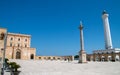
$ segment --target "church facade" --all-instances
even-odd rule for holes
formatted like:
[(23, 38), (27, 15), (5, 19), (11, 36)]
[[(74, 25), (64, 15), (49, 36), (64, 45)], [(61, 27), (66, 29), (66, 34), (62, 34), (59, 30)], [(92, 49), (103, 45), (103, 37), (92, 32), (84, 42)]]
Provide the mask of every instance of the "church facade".
[[(16, 33), (7, 33), (7, 29), (3, 28), (0, 28), (0, 56), (2, 59), (4, 52), (3, 54), (5, 48), (5, 57), (9, 59), (21, 59), (26, 60), (31, 59), (35, 59), (36, 53), (36, 49), (35, 48), (31, 48), (31, 35), (22, 34)], [(5, 38), (6, 35), (6, 40)]]
[(4, 55), (4, 49), (5, 51), (5, 58), (11, 59), (15, 59), (28, 60), (34, 59), (35, 60), (70, 60), (70, 61), (74, 60), (73, 56), (72, 55), (64, 56), (37, 56), (36, 53), (36, 48), (31, 48), (31, 35), (24, 34), (14, 33), (7, 33), (7, 29), (3, 28), (0, 28), (0, 59), (2, 59)]

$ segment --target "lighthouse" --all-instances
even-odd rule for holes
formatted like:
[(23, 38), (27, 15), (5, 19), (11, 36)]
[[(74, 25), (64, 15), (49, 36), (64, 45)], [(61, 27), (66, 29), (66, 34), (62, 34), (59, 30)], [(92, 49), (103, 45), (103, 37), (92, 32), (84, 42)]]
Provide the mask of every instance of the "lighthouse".
[(104, 27), (104, 31), (105, 41), (105, 49), (112, 49), (113, 48), (112, 43), (110, 30), (109, 21), (108, 16), (109, 18), (109, 14), (104, 10), (102, 14), (102, 18)]
[(113, 48), (111, 35), (110, 31), (109, 18), (108, 20), (109, 14), (104, 10), (102, 13), (102, 17), (104, 29), (105, 45), (105, 49), (94, 50), (93, 53), (93, 60), (96, 61), (120, 61), (120, 55), (119, 57), (120, 49), (120, 48)]

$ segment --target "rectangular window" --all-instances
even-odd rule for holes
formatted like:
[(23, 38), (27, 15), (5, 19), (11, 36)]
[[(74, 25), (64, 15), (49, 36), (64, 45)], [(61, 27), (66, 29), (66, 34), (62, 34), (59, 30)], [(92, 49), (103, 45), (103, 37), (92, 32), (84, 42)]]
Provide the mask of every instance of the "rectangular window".
[(20, 41), (20, 38), (18, 38), (18, 41)]
[(18, 47), (20, 47), (20, 44), (18, 44)]
[(27, 39), (25, 39), (25, 42), (27, 42)]
[(26, 47), (27, 47), (26, 43), (25, 46)]
[(12, 47), (12, 43), (10, 43), (10, 47)]
[(13, 40), (12, 36), (11, 38), (11, 42)]

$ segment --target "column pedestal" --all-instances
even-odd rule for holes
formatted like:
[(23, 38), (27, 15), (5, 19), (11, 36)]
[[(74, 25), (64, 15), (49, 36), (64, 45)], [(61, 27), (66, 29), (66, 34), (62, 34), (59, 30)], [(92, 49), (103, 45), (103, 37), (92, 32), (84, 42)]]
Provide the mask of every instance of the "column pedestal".
[(79, 53), (79, 62), (77, 63), (87, 63), (87, 59), (86, 61), (87, 56), (85, 51), (83, 50), (82, 49)]

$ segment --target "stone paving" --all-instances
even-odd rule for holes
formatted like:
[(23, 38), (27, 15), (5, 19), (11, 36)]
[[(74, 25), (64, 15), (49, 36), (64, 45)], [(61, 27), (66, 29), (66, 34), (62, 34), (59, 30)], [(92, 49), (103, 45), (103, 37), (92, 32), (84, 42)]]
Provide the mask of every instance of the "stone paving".
[(77, 61), (68, 62), (66, 61), (46, 61), (34, 60), (36, 61), (32, 60), (11, 60), (14, 61), (20, 64), (21, 66), (21, 68), (19, 70), (21, 71), (20, 75), (120, 75), (120, 62), (88, 62), (88, 64), (78, 64)]

